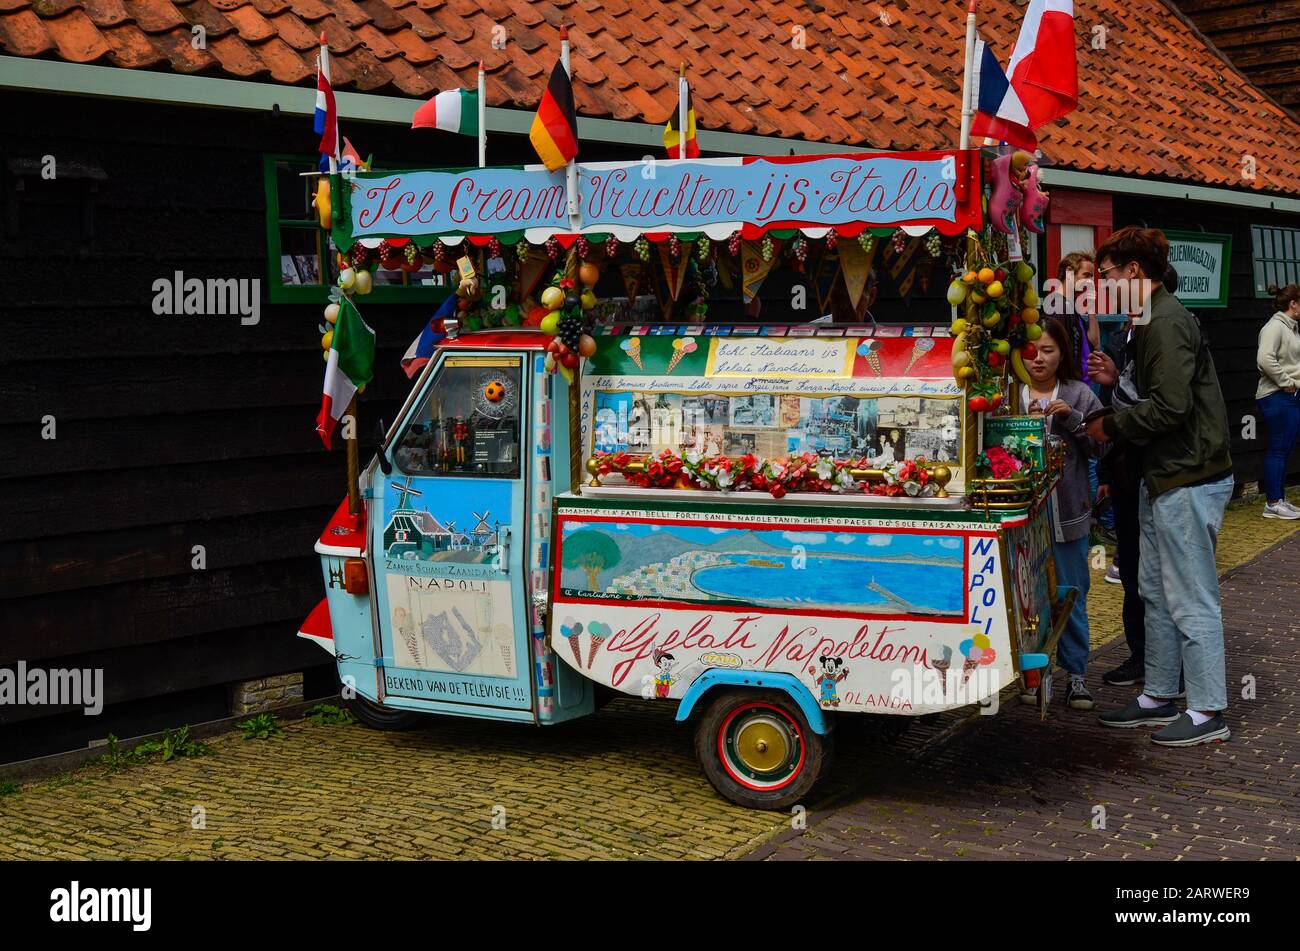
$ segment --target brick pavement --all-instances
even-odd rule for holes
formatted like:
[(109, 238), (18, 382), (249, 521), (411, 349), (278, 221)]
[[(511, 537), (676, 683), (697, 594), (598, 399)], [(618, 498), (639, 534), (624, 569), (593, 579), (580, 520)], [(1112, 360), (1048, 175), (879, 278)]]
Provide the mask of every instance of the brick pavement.
[[(785, 830), (751, 854), (750, 859), (793, 860), (825, 858), (1050, 859), (1108, 858), (1138, 860), (1300, 858), (1300, 779), (1295, 758), (1300, 746), (1300, 626), (1295, 616), (1300, 590), (1294, 567), (1300, 557), (1300, 535), (1293, 535), (1258, 559), (1229, 572), (1222, 584), (1228, 664), (1230, 742), (1174, 751), (1149, 743), (1150, 730), (1110, 731), (1096, 723), (1095, 714), (1070, 711), (1058, 699), (1046, 724), (1029, 707), (1005, 703), (997, 716), (973, 718), (969, 730), (949, 742), (921, 748), (906, 764), (885, 763), (832, 806), (809, 817), (807, 831)], [(1092, 669), (1099, 672), (1118, 664), (1128, 653), (1120, 637), (1093, 655)], [(871, 754), (871, 744), (846, 731), (839, 739), (838, 755), (846, 759)], [(1122, 705), (1136, 688), (1095, 688), (1100, 708)], [(1255, 678), (1256, 699), (1241, 700), (1243, 677)], [(1093, 828), (1098, 806), (1104, 809), (1105, 828)], [(1232, 560), (1238, 537), (1221, 554)], [(1053, 684), (1063, 693), (1063, 674)], [(1256, 527), (1237, 518), (1242, 530)]]
[[(208, 741), (212, 754), (106, 774), (94, 766), (0, 796), (0, 858), (729, 858), (751, 853), (766, 858), (1125, 855), (1295, 854), (1294, 822), (1284, 814), (1294, 800), (1296, 641), (1289, 614), (1295, 583), (1265, 602), (1251, 595), (1300, 551), (1299, 537), (1231, 579), (1227, 592), (1234, 678), (1247, 666), (1260, 680), (1260, 702), (1232, 710), (1233, 744), (1153, 757), (1143, 734), (1099, 737), (1089, 718), (1062, 713), (1040, 726), (1027, 708), (1008, 705), (998, 717), (971, 719), (962, 711), (916, 721), (902, 740), (886, 741), (877, 718), (842, 717), (836, 767), (811, 809), (809, 832), (793, 838), (788, 817), (735, 808), (714, 795), (694, 762), (690, 730), (677, 726), (665, 705), (620, 699), (592, 718), (544, 731), (518, 725), (439, 719), (412, 733), (384, 734), (356, 726), (317, 726), (303, 721), (285, 722), (282, 737), (246, 742), (234, 733)], [(1258, 502), (1230, 510), (1220, 551), (1220, 567), (1229, 568), (1300, 526), (1258, 519)], [(1091, 607), (1098, 635), (1116, 636), (1107, 601), (1118, 588), (1097, 583)], [(1106, 834), (1087, 829), (1091, 806), (1106, 803), (1110, 816)], [(1106, 648), (1098, 668), (1123, 654), (1122, 641)], [(505, 808), (506, 829), (492, 829), (493, 808)], [(206, 828), (191, 828), (193, 806), (203, 808)], [(1196, 807), (1187, 806), (1188, 790), (1202, 794)]]

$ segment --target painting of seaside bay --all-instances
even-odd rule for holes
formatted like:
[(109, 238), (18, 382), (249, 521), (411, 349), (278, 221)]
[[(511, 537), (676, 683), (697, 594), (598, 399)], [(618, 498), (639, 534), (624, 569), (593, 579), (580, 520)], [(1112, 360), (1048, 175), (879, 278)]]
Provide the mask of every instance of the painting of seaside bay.
[(561, 537), (561, 589), (564, 596), (624, 600), (659, 600), (715, 604), (841, 610), (853, 613), (952, 617), (963, 614), (964, 567), (961, 535), (918, 535), (865, 531), (807, 531), (562, 520)]

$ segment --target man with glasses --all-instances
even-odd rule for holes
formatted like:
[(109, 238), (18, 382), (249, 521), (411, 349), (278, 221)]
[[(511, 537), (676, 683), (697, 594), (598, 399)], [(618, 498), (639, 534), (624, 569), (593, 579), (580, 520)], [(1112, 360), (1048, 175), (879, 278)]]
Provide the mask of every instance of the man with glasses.
[[(1088, 435), (1098, 441), (1117, 441), (1140, 458), (1139, 518), (1140, 528), (1139, 590), (1145, 606), (1146, 647), (1144, 692), (1126, 706), (1100, 715), (1103, 725), (1121, 728), (1167, 723), (1151, 737), (1157, 744), (1180, 747), (1225, 740), (1230, 736), (1223, 713), (1227, 705), (1222, 618), (1215, 557), (1216, 538), (1233, 485), (1226, 409), (1213, 363), (1196, 320), (1160, 282), (1168, 266), (1168, 242), (1159, 230), (1131, 227), (1116, 232), (1097, 250), (1099, 295), (1114, 295), (1131, 315), (1142, 314), (1134, 322), (1134, 377), (1139, 401), (1088, 422)], [(1119, 378), (1113, 360), (1096, 351), (1090, 357), (1090, 376), (1104, 386), (1114, 386)], [(1181, 714), (1172, 702), (1179, 694), (1180, 667), (1186, 678), (1187, 710)]]

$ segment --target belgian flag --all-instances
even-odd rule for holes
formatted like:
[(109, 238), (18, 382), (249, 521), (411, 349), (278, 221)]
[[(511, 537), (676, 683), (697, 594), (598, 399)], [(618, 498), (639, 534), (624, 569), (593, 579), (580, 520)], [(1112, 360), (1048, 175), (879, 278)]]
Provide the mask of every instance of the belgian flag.
[(571, 80), (562, 63), (557, 61), (532, 124), (529, 137), (539, 157), (549, 171), (553, 171), (564, 166), (578, 155), (576, 116)]

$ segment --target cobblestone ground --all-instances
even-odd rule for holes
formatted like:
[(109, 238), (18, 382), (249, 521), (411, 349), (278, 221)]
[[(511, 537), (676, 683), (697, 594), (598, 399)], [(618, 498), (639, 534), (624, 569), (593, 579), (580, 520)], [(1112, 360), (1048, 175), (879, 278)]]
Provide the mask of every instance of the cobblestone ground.
[[(593, 717), (550, 730), (446, 719), (409, 733), (378, 733), (360, 727), (288, 722), (278, 738), (248, 741), (233, 733), (209, 741), (209, 755), (137, 766), (110, 775), (97, 766), (11, 791), (0, 782), (0, 858), (674, 858), (888, 856), (1229, 856), (1295, 855), (1295, 777), (1297, 646), (1291, 615), (1298, 583), (1287, 580), (1300, 549), (1298, 539), (1230, 579), (1224, 589), (1233, 680), (1250, 671), (1260, 679), (1260, 702), (1234, 707), (1232, 744), (1153, 756), (1144, 734), (1101, 737), (1089, 718), (1060, 712), (1043, 726), (1027, 708), (1005, 706), (999, 717), (971, 719), (961, 711), (917, 723), (903, 739), (890, 742), (874, 718), (843, 718), (836, 770), (812, 804), (808, 831), (795, 837), (788, 817), (734, 808), (713, 794), (693, 760), (690, 731), (673, 723), (671, 709), (651, 703), (618, 700)], [(1259, 519), (1257, 501), (1230, 509), (1220, 550), (1221, 568), (1238, 565), (1281, 539), (1300, 524)], [(1097, 571), (1091, 608), (1096, 636), (1116, 636), (1119, 586), (1102, 585)], [(1109, 808), (1108, 832), (1087, 829), (1094, 803)], [(1123, 656), (1122, 640), (1107, 647), (1098, 670)], [(191, 827), (195, 806), (202, 809), (205, 828)], [(494, 812), (506, 826), (493, 829)]]
[[(755, 851), (749, 858), (775, 860), (842, 858), (940, 858), (1300, 859), (1300, 816), (1295, 807), (1300, 785), (1296, 754), (1300, 747), (1300, 628), (1296, 613), (1300, 587), (1294, 567), (1300, 557), (1300, 535), (1291, 535), (1286, 523), (1256, 521), (1259, 503), (1232, 512), (1219, 554), (1222, 569), (1279, 537), (1291, 536), (1266, 554), (1229, 572), (1222, 585), (1232, 741), (1169, 751), (1149, 742), (1150, 729), (1109, 730), (1096, 723), (1095, 714), (1070, 711), (1058, 700), (1045, 724), (1031, 708), (1005, 703), (998, 716), (969, 718), (957, 739), (923, 747), (907, 769), (877, 770), (840, 800), (809, 817), (806, 831), (785, 830)], [(1089, 665), (1100, 674), (1128, 657), (1122, 637), (1113, 637)], [(1108, 688), (1098, 682), (1094, 690), (1100, 708), (1123, 705), (1137, 688)], [(837, 755), (856, 756), (855, 739), (840, 736)], [(1256, 680), (1255, 700), (1240, 699), (1244, 676)], [(1054, 683), (1058, 698), (1065, 686), (1059, 672)]]

